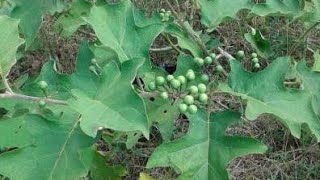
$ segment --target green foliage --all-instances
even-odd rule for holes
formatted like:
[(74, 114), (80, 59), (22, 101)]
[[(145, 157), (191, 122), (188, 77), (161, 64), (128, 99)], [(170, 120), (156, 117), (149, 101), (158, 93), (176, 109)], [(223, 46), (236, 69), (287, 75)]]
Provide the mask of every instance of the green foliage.
[(201, 22), (211, 30), (217, 27), (224, 19), (229, 18), (237, 18), (237, 13), (241, 10), (246, 9), (250, 9), (253, 5), (251, 0), (236, 0), (238, 1), (230, 0), (197, 0), (200, 6), (201, 12)]
[[(144, 18), (136, 20), (135, 17), (138, 16), (134, 14), (138, 12), (136, 12), (130, 1), (124, 1), (118, 4), (108, 4), (101, 6), (93, 6), (88, 16), (83, 19), (91, 25), (102, 44), (110, 48), (116, 52), (121, 63), (130, 59), (141, 57), (148, 59), (149, 53), (148, 55), (148, 50), (152, 42), (159, 33), (164, 30), (165, 26), (156, 18), (152, 19), (148, 19)], [(146, 61), (143, 70), (147, 71), (150, 67), (150, 62)], [(144, 21), (143, 24), (140, 24), (141, 21)]]
[(42, 24), (42, 20), (43, 16), (47, 13), (54, 13), (61, 10), (64, 6), (62, 1), (60, 0), (45, 0), (47, 1), (39, 0), (33, 0), (31, 4), (29, 0), (12, 0), (15, 4), (15, 6), (11, 12), (10, 11), (10, 16), (17, 19), (20, 19), (20, 23), (19, 25), (24, 36), (24, 38), (26, 42), (26, 48), (30, 47), (30, 46), (34, 41), (36, 37), (41, 24)]
[(0, 173), (13, 179), (77, 179), (86, 176), (87, 172), (85, 165), (80, 156), (80, 152), (93, 145), (94, 139), (87, 136), (80, 130), (79, 125), (80, 117), (76, 114), (71, 112), (67, 112), (59, 119), (57, 119), (53, 122), (36, 115), (27, 114), (23, 116), (11, 119), (2, 120), (0, 127), (1, 132), (12, 136), (6, 136), (6, 138), (0, 138), (0, 143), (2, 147), (15, 148), (11, 151), (0, 154)]
[(198, 111), (198, 113), (193, 115), (188, 115), (190, 121), (190, 128), (188, 134), (181, 138), (168, 143), (165, 143), (159, 146), (151, 156), (146, 167), (155, 167), (159, 166), (163, 167), (168, 166), (175, 168), (176, 171), (180, 173), (179, 179), (228, 179), (228, 175), (225, 168), (229, 161), (237, 157), (252, 153), (264, 153), (267, 149), (265, 146), (256, 140), (251, 138), (236, 136), (229, 136), (225, 135), (225, 131), (228, 126), (239, 121), (240, 119), (240, 114), (229, 111), (220, 112), (215, 114), (209, 114), (203, 111)]
[(269, 41), (263, 37), (262, 33), (261, 32), (254, 29), (253, 28), (251, 33), (246, 33), (245, 35), (245, 39), (249, 42), (252, 47), (260, 56), (264, 58), (268, 58), (268, 57), (272, 56), (271, 46)]
[[(264, 114), (274, 115), (296, 138), (300, 138), (302, 132), (308, 131), (320, 142), (320, 96), (319, 51), (314, 50), (314, 68), (309, 68), (304, 61), (296, 63), (289, 57), (279, 57), (270, 64), (259, 60), (260, 57), (270, 60), (274, 53), (269, 41), (263, 37), (259, 30), (243, 35), (252, 47), (249, 52), (257, 52), (246, 58), (244, 50), (238, 51), (236, 59), (219, 47), (207, 48), (205, 43), (218, 40), (215, 33), (210, 33), (221, 23), (228, 19), (237, 19), (239, 11), (248, 10), (250, 17), (281, 16), (302, 21), (310, 27), (316, 28), (320, 19), (320, 3), (316, 0), (305, 1), (287, 0), (268, 0), (263, 3), (254, 3), (250, 0), (202, 0), (194, 1), (193, 8), (199, 8), (202, 31), (197, 33), (193, 28), (195, 23), (184, 22), (185, 14), (167, 10), (153, 11), (150, 16), (135, 7), (131, 1), (123, 0), (117, 3), (111, 3), (101, 0), (94, 1), (76, 0), (71, 3), (65, 3), (59, 0), (36, 1), (20, 0), (0, 1), (0, 26), (5, 28), (0, 29), (0, 174), (13, 179), (50, 179), (54, 180), (67, 179), (121, 179), (129, 173), (123, 166), (114, 164), (113, 150), (127, 154), (127, 149), (142, 151), (139, 147), (155, 148), (148, 161), (147, 168), (160, 167), (171, 167), (180, 175), (177, 179), (205, 179), (222, 180), (230, 178), (225, 167), (235, 158), (254, 153), (264, 153), (268, 148), (254, 138), (227, 135), (228, 128), (238, 125), (241, 121), (241, 113), (224, 110), (216, 113), (215, 102), (218, 94), (225, 93), (240, 97), (245, 117), (252, 121)], [(49, 61), (43, 66), (39, 75), (31, 78), (26, 75), (15, 81), (7, 81), (9, 73), (16, 62), (17, 50), (22, 60), (26, 55), (31, 45), (36, 42), (38, 32), (45, 14), (53, 15), (57, 20), (53, 27), (61, 36), (70, 37), (82, 26), (86, 26), (85, 31), (91, 27), (97, 39), (91, 39), (90, 43), (82, 41), (79, 47), (74, 73), (64, 75), (56, 69), (61, 59), (53, 59), (55, 54), (50, 48), (39, 48)], [(175, 52), (168, 56), (177, 55), (175, 71), (166, 72), (160, 59), (155, 58), (154, 65), (149, 59), (149, 49), (159, 34), (169, 40)], [(175, 133), (182, 125), (176, 122), (179, 118), (184, 120), (189, 127), (184, 135), (177, 137)], [(107, 145), (108, 151), (101, 147), (103, 141)], [(162, 135), (159, 140), (154, 130)], [(19, 47), (25, 41), (25, 49)], [(150, 178), (142, 173), (143, 177)]]
[(0, 76), (5, 78), (8, 74), (12, 66), (15, 64), (16, 60), (16, 54), (17, 48), (23, 43), (23, 39), (19, 38), (18, 29), (18, 25), (19, 21), (14, 19), (12, 19), (6, 16), (0, 16), (0, 23), (2, 27), (7, 27), (5, 28), (1, 28), (0, 31), (0, 37), (1, 41), (0, 46), (0, 60), (1, 58), (0, 65)]
[(245, 71), (238, 62), (232, 60), (231, 65), (232, 70), (229, 79), (229, 86), (221, 85), (220, 88), (224, 91), (240, 97), (248, 101), (245, 114), (248, 119), (255, 120), (260, 115), (266, 113), (272, 114), (278, 117), (280, 122), (287, 126), (290, 130), (293, 136), (300, 138), (302, 125), (306, 124), (318, 140), (320, 140), (320, 129), (319, 118), (311, 107), (312, 107), (312, 97), (309, 91), (285, 88), (284, 84), (285, 76), (288, 69), (290, 59), (288, 57), (278, 58), (263, 71), (257, 73), (253, 73)]

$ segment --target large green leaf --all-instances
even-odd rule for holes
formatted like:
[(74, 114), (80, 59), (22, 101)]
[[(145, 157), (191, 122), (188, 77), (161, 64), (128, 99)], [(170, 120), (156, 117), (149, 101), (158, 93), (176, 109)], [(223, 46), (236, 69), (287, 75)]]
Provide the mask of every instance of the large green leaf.
[[(102, 44), (114, 50), (118, 55), (120, 61), (123, 62), (130, 59), (142, 57), (149, 59), (149, 48), (151, 44), (155, 38), (166, 26), (159, 20), (154, 18), (152, 19), (144, 19), (145, 23), (141, 24), (141, 23), (137, 27), (134, 17), (135, 10), (132, 4), (129, 0), (125, 0), (120, 3), (114, 4), (106, 4), (102, 6), (93, 6), (89, 15), (83, 19), (91, 25)], [(150, 68), (150, 62), (146, 60), (144, 68)], [(138, 22), (141, 22), (141, 18), (140, 17)]]
[(26, 47), (28, 48), (33, 42), (36, 37), (39, 28), (42, 22), (42, 18), (45, 13), (54, 12), (61, 10), (63, 6), (63, 4), (61, 0), (33, 0), (32, 2), (29, 0), (14, 0), (16, 6), (14, 8), (11, 12), (10, 16), (21, 20), (19, 25), (26, 41)]
[(302, 85), (301, 83), (301, 85), (303, 89), (304, 89), (311, 94), (313, 98), (312, 101), (313, 108), (314, 110), (318, 115), (320, 118), (320, 73), (315, 71), (312, 71), (309, 69), (304, 61), (301, 61), (297, 66), (297, 70), (300, 75)]
[(174, 128), (175, 121), (178, 117), (180, 113), (177, 107), (177, 103), (173, 104), (172, 103), (171, 101), (161, 99), (160, 97), (156, 97), (152, 99), (154, 100), (146, 99), (145, 99), (149, 121), (152, 123), (157, 123), (156, 127), (158, 127), (164, 141), (168, 141), (171, 139)]
[(241, 10), (245, 9), (249, 9), (251, 8), (253, 4), (251, 0), (197, 0), (200, 6), (201, 10), (201, 22), (210, 29), (214, 29), (215, 28), (226, 18), (237, 18), (237, 13)]
[(92, 5), (92, 4), (85, 0), (75, 0), (71, 5), (71, 6), (67, 13), (63, 15), (58, 18), (55, 24), (55, 29), (60, 32), (61, 35), (67, 37), (72, 35), (81, 25), (85, 25), (87, 23), (80, 17), (83, 16), (84, 16), (88, 14)]
[(51, 61), (47, 62), (43, 67), (39, 76), (34, 80), (29, 80), (22, 89), (23, 93), (29, 95), (33, 96), (37, 96), (42, 95), (41, 89), (38, 86), (38, 82), (43, 80), (49, 84), (48, 88), (48, 92), (50, 96), (57, 99), (61, 99), (65, 100), (71, 97), (71, 89), (77, 88), (87, 92), (87, 93), (92, 95), (96, 92), (97, 86), (97, 81), (98, 77), (90, 71), (89, 66), (92, 65), (91, 60), (94, 57), (92, 53), (89, 48), (89, 46), (86, 42), (82, 42), (80, 46), (76, 63), (76, 67), (74, 73), (70, 75), (61, 74), (55, 71), (55, 62)]
[(0, 174), (7, 176), (13, 180), (17, 179), (22, 180), (36, 179), (43, 180), (48, 179), (52, 180), (71, 179), (79, 179), (88, 173), (87, 165), (81, 160), (80, 155), (81, 151), (90, 147), (94, 143), (94, 139), (88, 137), (80, 130), (79, 125), (80, 120), (78, 115), (73, 113), (64, 113), (63, 117), (54, 121), (49, 121), (36, 115), (28, 115), (14, 119), (6, 119), (0, 121), (0, 129), (2, 138), (0, 138), (0, 147), (15, 148), (16, 149), (0, 154)]
[(177, 38), (178, 44), (181, 48), (185, 49), (191, 52), (194, 57), (200, 57), (202, 56), (202, 52), (198, 45), (191, 39), (190, 40), (189, 36), (176, 25), (175, 24), (172, 24), (168, 25), (164, 32), (168, 33), (176, 38)]
[[(138, 70), (144, 61), (140, 59), (134, 59), (125, 62), (119, 67), (115, 62), (111, 62), (103, 68), (98, 82), (97, 91), (93, 94), (89, 93), (80, 89), (74, 89), (72, 92), (75, 98), (70, 100), (70, 106), (82, 115), (81, 126), (85, 133), (93, 137), (95, 137), (99, 128), (109, 128), (115, 130), (128, 132), (133, 131), (141, 131), (147, 138), (149, 131), (148, 122), (145, 105), (143, 101), (136, 93), (133, 89), (132, 84)], [(86, 83), (85, 81), (80, 83)]]
[(19, 21), (14, 19), (12, 19), (6, 16), (0, 16), (0, 26), (3, 28), (0, 28), (0, 78), (5, 78), (8, 74), (11, 68), (16, 62), (16, 53), (17, 49), (23, 42), (23, 40), (19, 38), (18, 27)]
[(240, 96), (247, 101), (247, 105), (245, 114), (248, 119), (255, 120), (260, 115), (266, 113), (272, 114), (278, 117), (279, 121), (281, 122), (289, 128), (293, 136), (300, 138), (301, 136), (301, 128), (303, 124), (306, 124), (318, 140), (320, 140), (320, 121), (312, 107), (312, 95), (304, 90), (289, 89), (284, 86), (285, 75), (288, 69), (290, 58), (284, 57), (276, 60), (263, 71), (256, 73), (247, 72), (242, 68), (240, 63), (236, 61), (231, 61), (231, 73), (229, 77), (229, 86), (220, 85), (220, 88), (225, 92), (227, 92), (237, 96)]
[(240, 121), (240, 114), (234, 112), (228, 111), (212, 114), (208, 114), (201, 110), (196, 114), (194, 115), (188, 115), (190, 122), (190, 128), (188, 133), (183, 137), (168, 143), (165, 143), (161, 145), (154, 151), (149, 160), (147, 166), (149, 168), (160, 166), (162, 167), (169, 166), (173, 167), (177, 172), (182, 174), (178, 179), (199, 179), (203, 180), (207, 179), (214, 180), (221, 180), (228, 179), (228, 174), (225, 168), (230, 161), (234, 158), (253, 153), (264, 153), (268, 148), (258, 141), (252, 138), (226, 135), (226, 129), (232, 124)]
[(251, 9), (251, 13), (252, 13), (256, 14), (260, 16), (275, 15), (285, 15), (291, 17), (296, 17), (300, 16), (303, 12), (303, 6), (302, 8), (303, 3), (299, 0), (266, 0), (266, 2), (262, 3), (258, 3)]

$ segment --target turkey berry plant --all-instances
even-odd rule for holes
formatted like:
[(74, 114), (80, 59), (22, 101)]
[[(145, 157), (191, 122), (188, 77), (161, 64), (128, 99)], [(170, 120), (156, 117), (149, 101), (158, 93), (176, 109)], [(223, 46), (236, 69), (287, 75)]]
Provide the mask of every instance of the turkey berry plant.
[[(154, 135), (152, 129), (157, 129), (161, 134), (156, 136), (161, 141), (151, 142), (152, 152), (140, 177), (148, 177), (146, 173), (157, 167), (170, 167), (179, 175), (178, 179), (222, 180), (231, 178), (226, 167), (233, 159), (250, 154), (264, 154), (268, 147), (255, 138), (236, 135), (229, 135), (225, 132), (232, 125), (237, 125), (245, 119), (253, 121), (263, 114), (273, 115), (296, 138), (301, 138), (303, 132), (310, 134), (316, 142), (320, 142), (320, 119), (318, 111), (320, 107), (320, 69), (317, 49), (313, 49), (315, 60), (314, 66), (310, 69), (304, 61), (298, 61), (291, 56), (277, 57), (269, 42), (258, 29), (252, 29), (242, 36), (252, 48), (241, 49), (232, 56), (223, 46), (212, 46), (211, 40), (216, 38), (214, 32), (221, 23), (228, 23), (225, 19), (237, 19), (238, 11), (247, 10), (251, 16), (247, 18), (281, 16), (300, 21), (306, 26), (306, 31), (299, 39), (298, 45), (294, 45), (286, 54), (291, 55), (311, 30), (320, 24), (318, 4), (316, 0), (305, 1), (287, 0), (285, 4), (280, 0), (267, 0), (262, 3), (251, 1), (224, 1), (194, 0), (192, 4), (200, 18), (201, 28), (193, 26), (198, 23), (190, 23), (186, 12), (182, 12), (175, 1), (164, 0), (165, 9), (155, 10), (149, 18), (129, 0), (110, 3), (103, 0), (90, 1), (84, 0), (77, 0), (67, 3), (61, 0), (35, 0), (33, 4), (26, 0), (11, 0), (12, 4), (0, 0), (0, 25), (7, 28), (0, 28), (0, 148), (0, 178), (7, 177), (11, 180), (48, 179), (52, 180), (73, 179), (122, 179), (129, 172), (122, 165), (111, 165), (115, 152), (126, 153), (148, 145)], [(56, 69), (61, 61), (51, 48), (41, 47), (37, 35), (45, 14), (49, 14), (55, 18), (54, 29), (64, 39), (81, 32), (94, 36), (90, 41), (82, 40), (79, 47), (74, 73), (65, 75)], [(44, 65), (38, 77), (20, 77), (15, 81), (8, 79), (11, 69), (17, 62), (17, 57), (24, 57), (35, 48), (41, 52), (51, 52), (45, 56), (50, 60)], [(171, 49), (177, 51), (178, 55), (174, 72), (168, 72), (162, 67), (155, 65), (149, 56), (149, 51), (157, 36), (166, 36), (170, 47), (160, 48), (154, 51), (166, 51), (171, 57)], [(215, 97), (227, 94), (240, 99), (241, 108), (224, 106), (217, 111)], [(177, 125), (176, 121), (181, 115), (188, 119), (188, 130), (181, 138), (172, 138)], [(299, 87), (290, 89), (286, 84), (292, 77), (297, 80)], [(96, 147), (103, 142), (106, 148)], [(100, 152), (107, 148), (107, 152)]]

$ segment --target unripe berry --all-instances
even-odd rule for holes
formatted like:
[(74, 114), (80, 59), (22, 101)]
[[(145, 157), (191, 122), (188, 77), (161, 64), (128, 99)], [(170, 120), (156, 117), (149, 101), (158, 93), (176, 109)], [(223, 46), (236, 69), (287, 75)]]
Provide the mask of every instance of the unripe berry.
[(201, 58), (195, 58), (196, 60), (195, 59), (196, 64), (200, 65), (198, 66), (203, 66), (204, 64), (204, 60)]
[(215, 53), (211, 53), (210, 56), (212, 59), (213, 60), (217, 59), (216, 58), (216, 54)]
[(152, 91), (156, 90), (156, 86), (155, 82), (151, 82), (148, 84), (148, 88)]
[(222, 72), (223, 71), (223, 67), (221, 65), (217, 65), (216, 68), (217, 73), (218, 72)]
[(191, 104), (188, 108), (188, 112), (191, 114), (193, 114), (197, 113), (198, 108), (196, 107), (198, 106), (192, 105)]
[(207, 103), (208, 99), (208, 98), (207, 94), (203, 93), (201, 94), (200, 94), (198, 98), (200, 102), (205, 103)]
[(164, 85), (166, 80), (165, 79), (165, 78), (161, 76), (157, 76), (156, 79), (156, 85), (160, 86)]
[(162, 92), (160, 95), (161, 98), (165, 100), (169, 98), (169, 96), (167, 92)]
[(181, 113), (185, 113), (187, 111), (188, 107), (188, 105), (183, 103), (179, 105), (179, 110)]
[(258, 64), (259, 60), (258, 58), (254, 58), (253, 57), (252, 62), (256, 64), (257, 62)]
[(97, 60), (94, 58), (92, 59), (91, 60), (92, 65), (93, 64), (97, 64)]
[(199, 94), (200, 93), (205, 93), (207, 89), (206, 85), (201, 83), (201, 84), (198, 85)]
[(211, 57), (209, 56), (205, 58), (204, 62), (206, 65), (210, 65), (213, 61)]
[(244, 58), (245, 54), (245, 52), (243, 51), (238, 51), (237, 53), (237, 57), (242, 58)]
[(165, 15), (166, 14), (161, 12), (160, 15), (160, 16), (162, 19)]
[(169, 82), (174, 79), (174, 76), (172, 75), (168, 75), (166, 78), (168, 82)]
[(194, 102), (194, 97), (190, 95), (188, 95), (184, 97), (184, 102), (189, 105), (193, 104)]
[(194, 80), (195, 79), (195, 75), (194, 71), (188, 71), (186, 75), (186, 78), (189, 80)]
[(39, 85), (40, 89), (44, 90), (48, 88), (48, 85), (46, 81), (41, 81), (37, 84)]
[(181, 76), (183, 75), (177, 77), (177, 78), (180, 82), (181, 84), (185, 84), (187, 80), (186, 80), (185, 76)]
[(189, 87), (189, 91), (190, 93), (195, 95), (196, 94), (198, 93), (198, 87), (194, 85)]
[(209, 76), (205, 74), (204, 73), (201, 77), (201, 81), (205, 83), (208, 83), (209, 81)]
[(162, 8), (160, 11), (160, 12), (165, 13), (166, 11), (166, 10)]
[(180, 88), (181, 84), (179, 80), (175, 79), (170, 82), (172, 87), (176, 89)]
[(38, 104), (40, 108), (44, 108), (46, 106), (46, 102), (44, 100), (40, 100)]
[(257, 53), (252, 53), (251, 56), (253, 58), (257, 58), (258, 57)]
[(254, 66), (254, 68), (259, 69), (261, 67), (259, 63), (255, 63)]

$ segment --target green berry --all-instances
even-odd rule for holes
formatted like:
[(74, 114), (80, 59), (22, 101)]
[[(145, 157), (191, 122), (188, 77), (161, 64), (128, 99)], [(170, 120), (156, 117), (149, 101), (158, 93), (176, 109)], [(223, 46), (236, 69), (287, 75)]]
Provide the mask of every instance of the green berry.
[(166, 10), (162, 8), (160, 11), (160, 12), (165, 13), (166, 11)]
[(251, 56), (253, 58), (257, 58), (258, 57), (257, 53), (252, 53)]
[(156, 85), (160, 86), (164, 85), (166, 80), (165, 79), (165, 78), (161, 76), (157, 76), (156, 79)]
[(259, 60), (258, 58), (254, 58), (253, 57), (252, 62), (256, 64), (257, 62), (258, 64)]
[(161, 12), (160, 15), (160, 16), (162, 19), (165, 15), (166, 14)]
[(38, 104), (40, 108), (44, 108), (46, 105), (46, 104), (45, 100), (40, 100)]
[(169, 75), (166, 77), (167, 81), (171, 82), (169, 81), (171, 81), (175, 78), (174, 77), (173, 75)]
[(40, 88), (44, 90), (48, 88), (48, 85), (46, 81), (40, 81), (38, 85), (39, 85)]
[(148, 84), (148, 88), (152, 91), (156, 90), (156, 83), (155, 82), (151, 82)]
[(189, 87), (189, 92), (192, 94), (197, 94), (198, 92), (199, 91), (197, 86), (193, 85)]
[(244, 58), (245, 54), (245, 52), (243, 51), (238, 51), (237, 53), (237, 57), (242, 58)]
[(195, 79), (195, 75), (194, 71), (188, 71), (186, 75), (186, 78), (189, 80), (194, 80)]
[(207, 94), (203, 93), (201, 94), (200, 94), (198, 98), (200, 102), (205, 103), (207, 103), (208, 99), (208, 98)]
[(198, 85), (199, 94), (200, 93), (205, 93), (207, 89), (206, 85), (201, 83), (201, 84)]
[(188, 95), (184, 97), (184, 102), (189, 105), (193, 104), (194, 102), (194, 97), (190, 95)]
[(167, 92), (162, 92), (160, 95), (161, 98), (165, 100), (169, 98), (169, 96)]
[(211, 57), (209, 56), (205, 58), (204, 62), (206, 65), (210, 65), (213, 61)]
[(185, 113), (187, 111), (188, 107), (188, 105), (183, 103), (179, 105), (179, 109), (181, 113)]
[(254, 68), (259, 69), (261, 67), (259, 63), (255, 63), (254, 66)]
[(213, 60), (217, 59), (216, 58), (216, 54), (215, 53), (211, 53), (210, 56), (212, 59)]
[(186, 77), (181, 75), (182, 76), (178, 76), (177, 79), (178, 80), (179, 80), (181, 84), (185, 84), (187, 80), (186, 81)]
[(205, 83), (208, 83), (209, 81), (209, 76), (205, 74), (204, 73), (201, 77), (201, 81)]
[(167, 13), (170, 17), (172, 14), (173, 13), (169, 10), (168, 9)]
[(195, 59), (196, 64), (200, 65), (198, 66), (203, 66), (204, 64), (204, 60), (201, 58), (195, 58), (196, 60)]
[(175, 89), (176, 89), (180, 88), (181, 84), (181, 82), (179, 80), (175, 79), (170, 82), (172, 87)]
[(193, 114), (197, 113), (198, 108), (196, 107), (198, 106), (192, 105), (191, 104), (188, 108), (188, 112), (191, 114)]
[(92, 59), (91, 60), (92, 65), (93, 64), (97, 64), (97, 60), (94, 58)]
[(95, 72), (96, 70), (95, 66), (91, 65), (89, 66), (89, 70)]
[(223, 71), (223, 67), (221, 65), (217, 65), (216, 68), (217, 73), (218, 72), (222, 72)]

